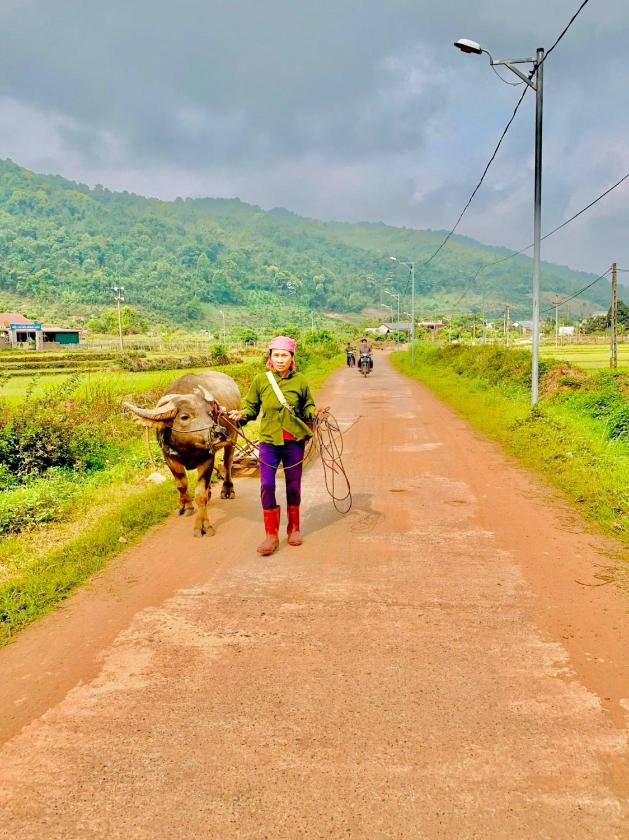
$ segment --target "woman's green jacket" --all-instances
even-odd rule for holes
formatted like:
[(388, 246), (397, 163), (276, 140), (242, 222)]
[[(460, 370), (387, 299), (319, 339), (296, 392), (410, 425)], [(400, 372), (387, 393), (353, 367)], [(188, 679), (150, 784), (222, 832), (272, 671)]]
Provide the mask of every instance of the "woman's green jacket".
[(316, 410), (311, 392), (304, 375), (295, 371), (289, 372), (285, 377), (281, 377), (273, 370), (273, 376), (286, 400), (293, 411), (289, 410), (281, 405), (265, 373), (258, 374), (254, 377), (249, 390), (243, 401), (242, 418), (246, 421), (255, 419), (260, 412), (261, 418), (259, 437), (260, 442), (282, 445), (284, 441), (283, 430), (287, 431), (297, 440), (302, 440), (312, 435), (312, 431), (307, 424), (314, 419)]

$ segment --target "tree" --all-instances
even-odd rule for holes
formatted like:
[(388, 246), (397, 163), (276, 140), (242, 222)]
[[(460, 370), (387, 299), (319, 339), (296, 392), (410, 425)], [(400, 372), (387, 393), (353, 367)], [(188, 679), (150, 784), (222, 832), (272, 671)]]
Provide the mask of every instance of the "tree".
[[(617, 300), (617, 323), (624, 326), (629, 326), (629, 306), (619, 299)], [(607, 315), (607, 326), (611, 326), (611, 305)]]
[[(140, 334), (146, 333), (149, 330), (147, 324), (143, 317), (137, 311), (131, 307), (126, 306), (121, 308), (121, 316), (122, 330), (125, 335)], [(113, 309), (103, 313), (100, 317), (89, 319), (87, 327), (93, 332), (107, 334), (117, 334), (119, 330), (117, 309)]]

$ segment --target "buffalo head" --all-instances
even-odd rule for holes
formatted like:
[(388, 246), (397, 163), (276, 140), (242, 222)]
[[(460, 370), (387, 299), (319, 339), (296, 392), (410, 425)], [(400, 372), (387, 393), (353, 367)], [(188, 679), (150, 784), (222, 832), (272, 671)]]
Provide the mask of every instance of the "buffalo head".
[(139, 424), (158, 430), (160, 438), (167, 437), (169, 447), (183, 454), (196, 450), (212, 448), (213, 444), (226, 439), (227, 435), (226, 431), (218, 422), (219, 414), (223, 409), (210, 393), (201, 386), (196, 386), (190, 394), (167, 394), (160, 398), (154, 409), (144, 409), (127, 402), (122, 404), (135, 414)]

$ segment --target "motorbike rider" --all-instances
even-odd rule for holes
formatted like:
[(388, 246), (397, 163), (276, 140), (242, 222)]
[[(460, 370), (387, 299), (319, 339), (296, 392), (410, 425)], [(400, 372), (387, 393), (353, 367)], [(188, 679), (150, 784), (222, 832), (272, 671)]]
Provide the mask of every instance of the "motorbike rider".
[(355, 352), (350, 342), (348, 342), (345, 349), (346, 354), (347, 366), (350, 367), (354, 367), (356, 362)]
[(366, 337), (360, 339), (358, 351), (360, 356), (367, 356), (369, 359), (369, 363), (370, 369), (373, 369), (373, 361), (372, 346)]

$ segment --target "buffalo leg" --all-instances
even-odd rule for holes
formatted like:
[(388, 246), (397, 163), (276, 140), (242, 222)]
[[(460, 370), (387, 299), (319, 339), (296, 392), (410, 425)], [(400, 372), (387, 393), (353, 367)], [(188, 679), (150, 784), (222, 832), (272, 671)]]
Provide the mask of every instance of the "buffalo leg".
[(215, 530), (209, 521), (207, 514), (207, 506), (211, 496), (211, 479), (214, 468), (214, 456), (213, 453), (209, 460), (205, 462), (198, 467), (198, 478), (195, 493), (196, 514), (194, 526), (194, 536), (200, 537), (206, 534), (212, 536), (215, 534)]
[(176, 486), (180, 495), (180, 505), (178, 511), (179, 515), (183, 515), (190, 516), (194, 511), (194, 504), (188, 492), (187, 474), (184, 466), (170, 457), (165, 456), (166, 462), (175, 480)]
[(234, 453), (234, 447), (232, 444), (228, 444), (223, 450), (224, 456), (223, 464), (224, 468), (224, 477), (221, 494), (221, 499), (231, 499), (235, 498), (235, 493), (232, 478), (232, 469)]

